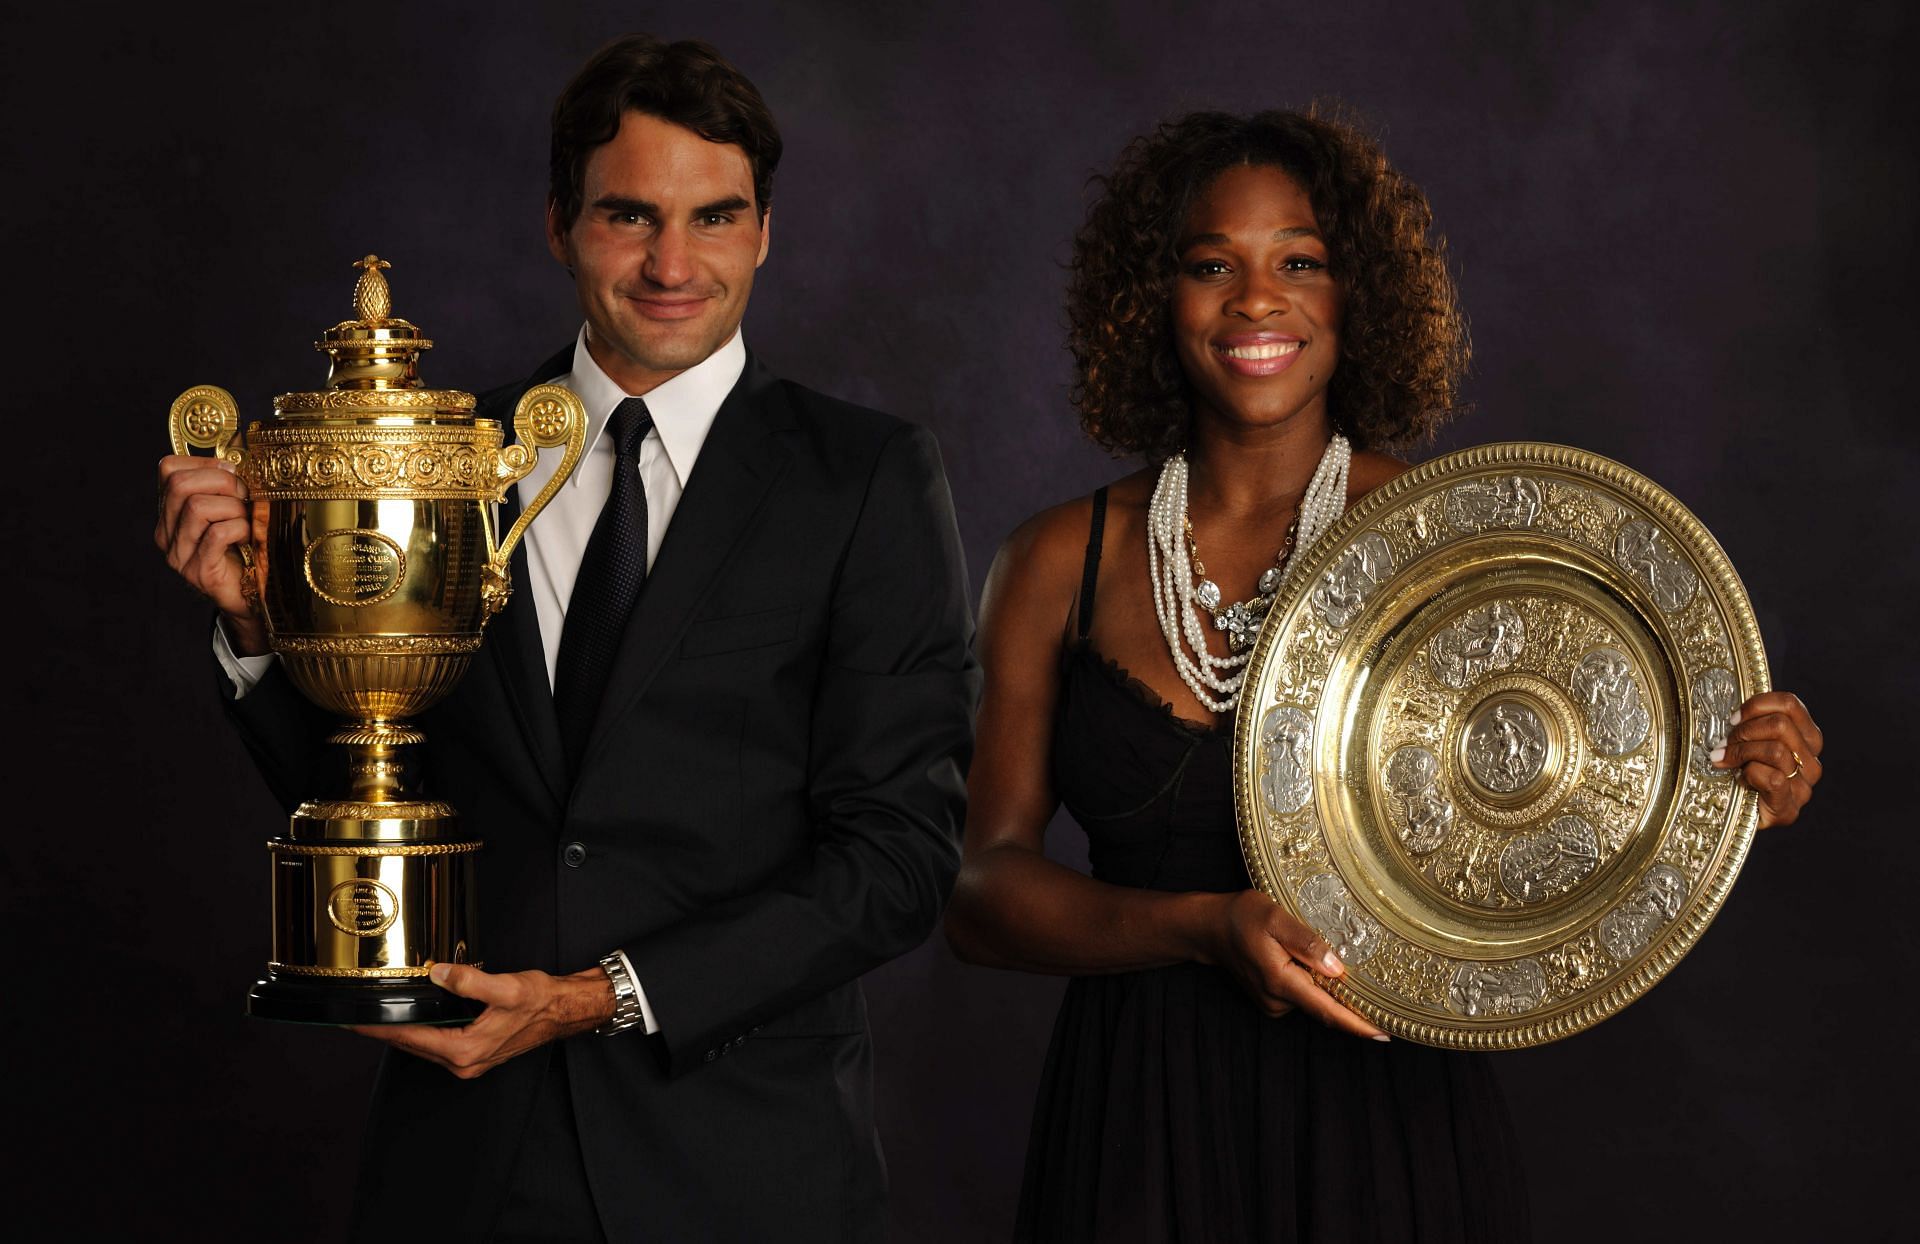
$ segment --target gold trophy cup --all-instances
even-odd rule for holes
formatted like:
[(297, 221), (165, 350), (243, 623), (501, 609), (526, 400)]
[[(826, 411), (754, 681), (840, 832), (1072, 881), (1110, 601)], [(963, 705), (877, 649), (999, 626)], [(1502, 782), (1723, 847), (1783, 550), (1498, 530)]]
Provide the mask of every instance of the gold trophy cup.
[[(476, 963), (476, 858), (482, 844), (463, 835), (452, 806), (411, 793), (405, 753), (424, 736), (408, 723), (453, 688), (480, 645), (484, 626), (510, 596), (509, 557), (529, 524), (571, 473), (583, 450), (587, 418), (574, 395), (555, 385), (528, 390), (514, 411), (515, 444), (504, 445), (500, 422), (474, 416), (474, 396), (422, 387), (417, 356), (432, 345), (411, 322), (393, 317), (383, 261), (369, 254), (354, 290), (355, 318), (335, 325), (315, 345), (332, 359), (326, 390), (279, 395), (273, 419), (251, 423), (241, 438), (235, 399), (216, 386), (190, 388), (173, 403), (168, 424), (174, 454), (205, 449), (233, 464), (251, 494), (254, 537), (239, 547), (247, 593), (289, 678), (306, 697), (343, 721), (328, 741), (346, 752), (346, 791), (299, 805), (284, 836), (270, 839), (274, 948), (266, 976), (248, 994), (249, 1015), (286, 1021), (349, 1024), (464, 1022), (482, 1007), (432, 986), (426, 974), (434, 961)], [(535, 466), (538, 450), (562, 449), (557, 470), (504, 536), (496, 540), (494, 505)]]

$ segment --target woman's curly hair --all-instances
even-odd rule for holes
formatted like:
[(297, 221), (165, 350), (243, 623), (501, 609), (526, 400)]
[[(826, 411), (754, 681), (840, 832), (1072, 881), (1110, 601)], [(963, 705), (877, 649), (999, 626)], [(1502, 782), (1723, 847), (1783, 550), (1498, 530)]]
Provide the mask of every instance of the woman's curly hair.
[(1087, 435), (1109, 450), (1162, 460), (1186, 445), (1191, 393), (1173, 347), (1170, 313), (1178, 237), (1194, 198), (1221, 172), (1239, 165), (1277, 166), (1304, 187), (1328, 247), (1331, 271), (1345, 295), (1339, 362), (1329, 384), (1329, 409), (1333, 424), (1359, 448), (1394, 447), (1428, 439), (1458, 411), (1459, 387), (1471, 350), (1440, 238), (1428, 239), (1432, 212), (1420, 187), (1390, 166), (1378, 145), (1358, 128), (1315, 112), (1267, 111), (1248, 117), (1200, 111), (1161, 125), (1130, 143), (1111, 173), (1094, 181), (1103, 190), (1075, 239), (1068, 296), (1069, 346), (1077, 365), (1072, 397)]

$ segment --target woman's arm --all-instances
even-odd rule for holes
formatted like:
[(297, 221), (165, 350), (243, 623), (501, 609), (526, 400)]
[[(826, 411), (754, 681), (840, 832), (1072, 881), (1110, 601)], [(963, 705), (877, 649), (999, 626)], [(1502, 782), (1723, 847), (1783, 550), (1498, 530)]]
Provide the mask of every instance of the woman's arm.
[(1051, 780), (1051, 730), (1060, 690), (1062, 647), (1079, 580), (1090, 507), (1081, 501), (1044, 512), (1014, 532), (992, 564), (983, 596), (979, 640), (985, 683), (978, 718), (961, 872), (945, 917), (948, 942), (961, 959), (990, 966), (1057, 974), (1096, 974), (1135, 970), (1190, 961), (1225, 966), (1270, 1015), (1298, 1007), (1331, 1024), (1368, 1037), (1379, 1031), (1314, 985), (1308, 969), (1337, 976), (1342, 970), (1326, 942), (1256, 890), (1229, 894), (1161, 892), (1106, 884), (1044, 858), (1042, 838), (1058, 802)]

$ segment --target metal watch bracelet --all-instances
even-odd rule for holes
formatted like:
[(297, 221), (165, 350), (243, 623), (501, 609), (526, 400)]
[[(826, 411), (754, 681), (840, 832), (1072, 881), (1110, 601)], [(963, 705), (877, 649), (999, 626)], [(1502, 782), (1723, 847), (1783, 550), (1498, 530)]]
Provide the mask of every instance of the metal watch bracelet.
[(600, 965), (606, 972), (613, 990), (615, 1002), (614, 1013), (610, 1020), (594, 1030), (599, 1034), (609, 1036), (617, 1034), (642, 1023), (644, 1016), (641, 1008), (638, 989), (628, 969), (623, 952), (616, 950), (601, 958)]

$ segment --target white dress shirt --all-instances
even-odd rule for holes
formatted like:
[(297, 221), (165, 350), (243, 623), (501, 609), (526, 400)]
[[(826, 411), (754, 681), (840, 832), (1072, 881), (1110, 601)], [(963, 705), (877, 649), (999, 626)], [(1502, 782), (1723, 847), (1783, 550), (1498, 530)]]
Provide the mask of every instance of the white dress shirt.
[[(572, 373), (556, 381), (579, 396), (589, 419), (584, 456), (569, 479), (530, 526), (525, 538), (530, 581), (521, 586), (535, 601), (550, 687), (554, 676), (565, 615), (586, 546), (611, 490), (617, 450), (606, 431), (614, 411), (628, 396), (590, 357), (583, 328), (575, 347)], [(744, 371), (746, 355), (742, 334), (738, 333), (706, 359), (643, 395), (654, 424), (641, 443), (639, 469), (647, 504), (647, 566), (650, 571), (717, 411)], [(544, 452), (532, 472), (515, 486), (522, 505), (536, 495), (558, 467), (559, 454)]]
[[(590, 356), (585, 325), (576, 339), (571, 373), (554, 381), (572, 391), (581, 401), (588, 419), (585, 447), (578, 466), (525, 533), (529, 582), (514, 585), (533, 599), (551, 688), (569, 603), (586, 546), (611, 490), (618, 451), (605, 432), (616, 407), (629, 396)], [(742, 332), (738, 331), (709, 357), (643, 395), (654, 424), (641, 444), (639, 470), (647, 501), (647, 564), (650, 571), (718, 409), (741, 375), (747, 359)], [(215, 626), (214, 653), (233, 684), (236, 700), (251, 691), (275, 659), (272, 654), (243, 658), (232, 652), (223, 627)], [(535, 497), (559, 466), (558, 451), (542, 451), (532, 471), (514, 487), (521, 506)], [(659, 1026), (636, 977), (635, 981), (647, 1033), (658, 1032)]]

